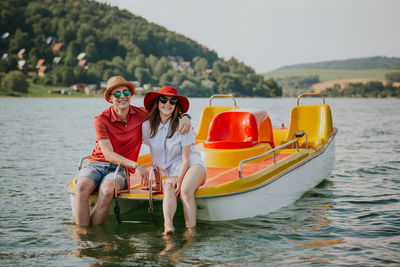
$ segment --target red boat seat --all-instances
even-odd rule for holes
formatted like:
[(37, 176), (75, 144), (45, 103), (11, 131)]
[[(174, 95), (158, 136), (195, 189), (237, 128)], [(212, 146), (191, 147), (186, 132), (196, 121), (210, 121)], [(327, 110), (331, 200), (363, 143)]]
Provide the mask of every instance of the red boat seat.
[[(223, 112), (215, 116), (210, 125), (207, 138), (204, 142), (204, 148), (225, 149), (234, 149), (250, 147), (255, 145), (260, 142), (265, 142), (270, 143), (273, 148), (273, 140), (271, 123), (266, 111), (259, 109), (236, 109), (238, 110)], [(259, 130), (260, 132), (260, 136), (264, 140), (259, 140)]]

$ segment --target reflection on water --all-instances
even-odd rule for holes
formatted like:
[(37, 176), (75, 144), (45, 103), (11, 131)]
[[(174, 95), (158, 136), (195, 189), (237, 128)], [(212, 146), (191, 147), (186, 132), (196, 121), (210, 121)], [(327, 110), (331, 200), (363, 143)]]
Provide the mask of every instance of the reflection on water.
[[(281, 235), (279, 237), (297, 247), (302, 247), (305, 253), (298, 256), (298, 261), (303, 262), (315, 263), (318, 262), (334, 262), (337, 258), (329, 256), (328, 248), (340, 244), (347, 243), (343, 238), (335, 238), (335, 234), (329, 231), (331, 221), (328, 217), (329, 213), (336, 204), (335, 202), (329, 199), (327, 195), (322, 193), (325, 191), (329, 192), (332, 183), (327, 180), (325, 180), (314, 189), (305, 195), (305, 201), (295, 203), (297, 209), (300, 208), (305, 211), (305, 215), (299, 225), (293, 229), (293, 232), (286, 235), (287, 236)], [(311, 249), (313, 253), (309, 253)]]
[[(150, 229), (142, 229), (144, 233), (138, 233), (141, 229), (129, 229), (133, 225), (121, 227), (114, 225), (105, 224), (97, 227), (89, 227), (75, 226), (71, 228), (70, 237), (78, 242), (79, 247), (74, 250), (73, 256), (80, 258), (90, 258), (97, 261), (91, 262), (91, 266), (102, 265), (101, 262), (115, 263), (140, 262), (144, 263), (149, 261), (149, 255), (154, 263), (172, 265), (179, 263), (179, 259), (184, 251), (190, 248), (191, 244), (196, 241), (197, 234), (194, 228), (185, 230), (181, 233), (170, 235), (162, 235), (159, 230), (150, 234), (145, 231)], [(151, 253), (148, 251), (151, 247)]]
[[(295, 239), (288, 238), (284, 236), (279, 236), (283, 239), (297, 246), (300, 246), (307, 249), (314, 249), (312, 255), (306, 256), (306, 255), (299, 257), (299, 260), (312, 263), (319, 262), (332, 262), (336, 260), (336, 258), (327, 258), (325, 253), (328, 252), (327, 248), (331, 247), (338, 244), (346, 243), (346, 241), (341, 238), (339, 239), (331, 239), (332, 235), (327, 229), (331, 221), (326, 217), (329, 212), (332, 208), (334, 204), (328, 202), (326, 203), (322, 203), (319, 205), (312, 206), (308, 212), (308, 216), (304, 220), (304, 225), (305, 223), (307, 228), (298, 230), (292, 233), (296, 235)], [(307, 236), (312, 236), (312, 239), (307, 238)], [(317, 231), (313, 233), (312, 231)]]
[[(64, 185), (72, 179), (80, 159), (91, 152), (94, 146), (93, 117), (109, 105), (102, 99), (62, 99), (0, 98), (1, 111), (0, 116), (0, 180), (0, 205), (1, 209), (0, 230), (0, 266), (84, 266), (203, 265), (254, 266), (330, 265), (337, 266), (357, 265), (362, 266), (400, 265), (399, 243), (400, 213), (399, 175), (400, 167), (399, 155), (400, 151), (400, 99), (325, 99), (332, 106), (334, 123), (339, 130), (336, 141), (336, 167), (331, 176), (318, 186), (310, 190), (298, 201), (271, 214), (246, 219), (221, 222), (198, 222), (195, 232), (187, 232), (182, 216), (177, 216), (175, 222), (176, 231), (172, 236), (163, 237), (162, 216), (157, 218), (159, 224), (153, 224), (150, 217), (143, 223), (133, 224), (127, 223), (117, 224), (114, 216), (109, 217), (104, 225), (87, 228), (77, 227), (72, 219), (69, 197), (64, 191)], [(239, 107), (265, 108), (271, 116), (273, 126), (280, 127), (282, 122), (289, 126), (290, 107), (296, 104), (296, 99), (236, 99)], [(192, 99), (189, 113), (193, 114), (193, 125), (197, 126), (201, 108), (208, 103), (208, 99)], [(140, 105), (144, 102), (142, 98), (135, 98), (133, 103)], [(123, 220), (132, 219), (124, 215)]]
[(180, 242), (175, 241), (173, 235), (162, 235), (165, 242), (165, 247), (159, 254), (159, 259), (158, 264), (170, 264), (175, 265), (179, 263), (179, 259), (183, 251), (191, 247), (192, 243), (196, 241), (196, 228), (190, 228), (185, 230)]

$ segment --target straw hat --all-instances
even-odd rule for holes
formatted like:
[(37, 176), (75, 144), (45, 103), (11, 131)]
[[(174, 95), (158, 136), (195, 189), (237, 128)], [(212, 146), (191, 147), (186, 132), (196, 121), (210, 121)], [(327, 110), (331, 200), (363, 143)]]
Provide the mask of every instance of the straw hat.
[(177, 89), (171, 86), (162, 86), (164, 87), (160, 88), (158, 92), (149, 92), (145, 95), (144, 100), (144, 105), (146, 109), (146, 110), (150, 112), (154, 104), (154, 102), (157, 98), (158, 96), (162, 95), (173, 96), (177, 98), (180, 105), (183, 113), (186, 113), (189, 108), (189, 101), (185, 96), (179, 95)]
[(122, 76), (114, 76), (110, 78), (109, 78), (107, 82), (107, 88), (105, 92), (104, 93), (104, 97), (106, 101), (111, 103), (113, 102), (109, 99), (109, 95), (112, 90), (120, 86), (127, 86), (129, 89), (132, 95), (134, 94), (135, 90), (135, 86), (131, 83), (127, 82)]

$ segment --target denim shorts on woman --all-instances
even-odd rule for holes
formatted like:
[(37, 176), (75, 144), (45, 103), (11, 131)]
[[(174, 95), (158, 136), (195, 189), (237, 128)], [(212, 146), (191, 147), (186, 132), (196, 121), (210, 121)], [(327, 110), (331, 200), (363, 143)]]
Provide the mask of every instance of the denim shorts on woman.
[[(95, 189), (97, 191), (102, 182), (106, 180), (110, 180), (114, 181), (115, 171), (116, 171), (117, 165), (107, 162), (89, 161), (87, 165), (80, 170), (78, 174), (78, 181), (82, 177), (87, 177), (94, 183)], [(117, 181), (121, 188), (122, 189), (126, 189), (127, 185), (126, 178), (126, 171), (124, 167), (121, 167), (119, 171)]]

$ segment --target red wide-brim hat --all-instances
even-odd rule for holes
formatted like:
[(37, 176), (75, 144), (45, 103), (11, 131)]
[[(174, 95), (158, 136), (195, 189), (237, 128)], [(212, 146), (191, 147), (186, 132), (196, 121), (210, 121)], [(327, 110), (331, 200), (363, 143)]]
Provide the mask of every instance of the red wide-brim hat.
[(162, 86), (164, 87), (160, 88), (158, 92), (147, 92), (144, 98), (144, 105), (147, 111), (151, 111), (155, 101), (159, 95), (173, 96), (178, 99), (178, 102), (182, 109), (182, 112), (185, 113), (188, 111), (189, 107), (189, 101), (185, 96), (179, 95), (177, 89), (171, 86)]

